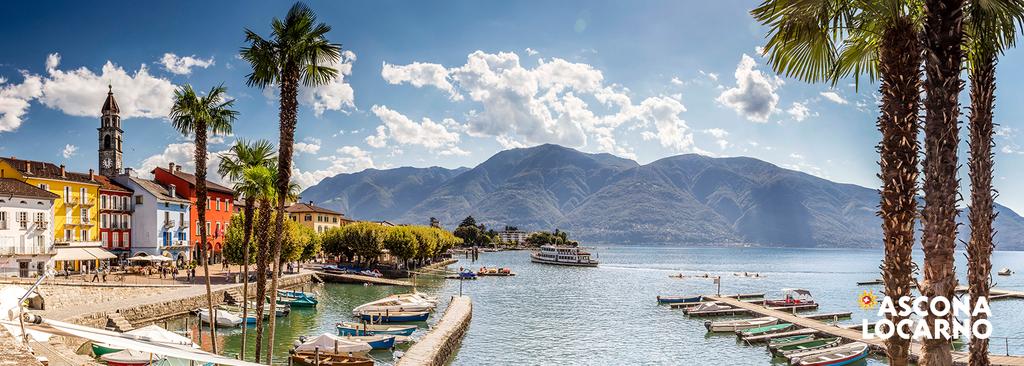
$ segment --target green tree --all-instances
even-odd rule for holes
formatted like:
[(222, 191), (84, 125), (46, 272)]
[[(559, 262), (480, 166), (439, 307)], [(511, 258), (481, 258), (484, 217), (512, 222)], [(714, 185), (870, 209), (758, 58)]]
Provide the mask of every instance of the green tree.
[[(331, 66), (340, 59), (341, 46), (330, 42), (325, 35), (332, 29), (329, 25), (317, 22), (315, 12), (300, 1), (291, 7), (284, 19), (274, 19), (271, 23), (272, 33), (269, 40), (246, 28), (246, 41), (248, 45), (241, 50), (241, 57), (250, 63), (252, 70), (247, 79), (247, 85), (262, 88), (273, 86), (279, 87), (280, 102), (279, 115), (279, 146), (278, 191), (287, 192), (291, 177), (294, 136), (297, 123), (298, 95), (299, 84), (310, 87), (327, 84), (338, 76), (338, 70)], [(284, 225), (284, 215), (279, 215), (276, 220), (273, 250), (274, 262), (279, 262)], [(274, 271), (271, 287), (271, 302), (275, 302), (279, 271)], [(270, 322), (268, 337), (269, 344), (273, 344), (275, 335), (275, 322)], [(284, 212), (286, 202), (282, 195), (277, 202), (277, 211)], [(273, 347), (267, 347), (267, 359), (272, 361)]]
[(418, 249), (418, 238), (414, 233), (417, 229), (410, 227), (392, 227), (383, 236), (382, 242), (383, 248), (388, 250), (394, 256), (405, 263), (408, 269), (408, 260), (413, 258), (417, 255)]
[[(248, 297), (249, 269), (250, 260), (242, 262), (240, 258), (247, 258), (254, 254), (256, 246), (252, 241), (253, 223), (255, 216), (255, 207), (257, 198), (262, 190), (267, 188), (260, 186), (261, 182), (255, 182), (247, 179), (246, 172), (251, 169), (260, 167), (271, 168), (275, 166), (276, 160), (274, 148), (271, 142), (267, 140), (260, 140), (249, 142), (243, 139), (237, 141), (227, 153), (223, 154), (218, 169), (218, 174), (234, 183), (233, 189), (236, 195), (240, 195), (244, 201), (243, 218), (241, 225), (232, 224), (229, 228), (229, 234), (231, 229), (242, 228), (240, 242), (237, 247), (243, 249), (238, 257), (243, 266), (243, 293)], [(247, 328), (243, 327), (239, 354), (241, 359), (245, 358)], [(244, 319), (248, 316), (249, 307), (247, 300), (242, 306)]]
[[(250, 240), (246, 240), (244, 226), (244, 215), (239, 214), (232, 215), (230, 224), (225, 235), (225, 243), (223, 249), (223, 253), (225, 260), (229, 263), (242, 265), (247, 268), (249, 264), (255, 263), (257, 250), (256, 243)], [(244, 282), (249, 281), (245, 277)]]
[(471, 216), (467, 216), (459, 225), (458, 227), (471, 227), (469, 226), (476, 227), (477, 225), (476, 220)]
[[(195, 147), (194, 157), (195, 161), (196, 210), (200, 224), (206, 222), (205, 216), (208, 202), (206, 181), (207, 163), (207, 134), (215, 135), (230, 134), (232, 130), (232, 124), (239, 113), (232, 109), (234, 101), (227, 99), (225, 86), (214, 87), (204, 96), (197, 95), (189, 83), (175, 90), (173, 103), (169, 116), (172, 126), (186, 137), (193, 136)], [(201, 251), (209, 313), (213, 314), (213, 301), (208, 268), (209, 254), (206, 225), (199, 225)], [(211, 338), (215, 337), (215, 324), (210, 323)], [(211, 350), (217, 354), (217, 348), (215, 343)]]

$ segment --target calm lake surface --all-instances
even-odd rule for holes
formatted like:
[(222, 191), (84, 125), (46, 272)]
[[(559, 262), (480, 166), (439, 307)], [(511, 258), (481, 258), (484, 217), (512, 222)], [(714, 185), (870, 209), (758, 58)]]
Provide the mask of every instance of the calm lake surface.
[[(655, 304), (656, 295), (715, 294), (716, 288), (711, 279), (669, 279), (668, 274), (722, 275), (722, 294), (764, 292), (775, 298), (783, 287), (808, 288), (821, 304), (820, 312), (853, 311), (853, 318), (840, 322), (849, 323), (878, 319), (874, 311), (860, 311), (856, 301), (863, 290), (874, 290), (878, 296), (882, 286), (856, 286), (856, 282), (877, 278), (882, 250), (833, 250), (749, 248), (697, 249), (662, 247), (597, 247), (600, 268), (573, 268), (530, 263), (528, 251), (483, 253), (475, 263), (463, 258), (451, 267), (509, 266), (518, 276), (483, 278), (462, 283), (462, 292), (474, 298), (473, 321), (452, 365), (583, 365), (606, 364), (673, 365), (693, 363), (728, 365), (783, 365), (782, 360), (773, 361), (763, 346), (744, 346), (732, 334), (707, 335), (701, 319), (690, 319), (677, 310)], [(278, 319), (276, 353), (283, 363), (292, 342), (299, 336), (335, 332), (334, 323), (351, 319), (350, 310), (358, 305), (405, 289), (394, 287), (327, 284), (312, 288), (322, 295), (318, 309), (294, 309), (290, 316)], [(994, 337), (1017, 337), (1010, 342), (1010, 354), (1024, 354), (1024, 300), (1007, 299), (993, 302)], [(420, 291), (436, 294), (444, 299), (435, 315), (439, 317), (451, 295), (459, 293), (459, 281), (419, 278)], [(995, 269), (1007, 267), (1024, 272), (1024, 252), (995, 252), (993, 259)], [(1024, 290), (1024, 274), (1007, 277), (994, 276), (998, 288)], [(240, 330), (222, 331), (222, 341), (228, 354), (238, 353)], [(375, 352), (370, 354), (385, 366), (394, 362), (390, 352)], [(994, 338), (992, 352), (1004, 353), (1003, 339)], [(734, 272), (758, 272), (761, 278), (737, 277)], [(963, 254), (957, 254), (958, 272), (967, 269)], [(886, 363), (877, 357), (861, 364), (881, 365)], [(425, 334), (425, 323), (414, 337)], [(919, 262), (924, 254), (915, 252), (915, 260)], [(433, 324), (438, 319), (434, 316), (426, 323)], [(960, 282), (967, 283), (961, 272)]]

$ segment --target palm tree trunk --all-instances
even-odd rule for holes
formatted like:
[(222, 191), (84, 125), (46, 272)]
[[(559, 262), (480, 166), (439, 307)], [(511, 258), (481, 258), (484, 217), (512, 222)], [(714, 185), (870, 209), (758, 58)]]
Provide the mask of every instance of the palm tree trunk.
[[(954, 253), (957, 233), (958, 167), (957, 151), (959, 142), (959, 95), (963, 85), (960, 74), (963, 57), (961, 45), (962, 41), (963, 0), (926, 0), (924, 30), (926, 80), (924, 84), (925, 96), (925, 150), (923, 191), (926, 198), (921, 220), (923, 232), (922, 241), (925, 257), (923, 282), (920, 287), (922, 295), (932, 298), (941, 297), (952, 300), (957, 283), (954, 265)], [(923, 366), (942, 366), (951, 365), (951, 339), (925, 339), (919, 364)], [(951, 315), (940, 317), (930, 312), (925, 318), (929, 329), (934, 330), (939, 322), (950, 322)]]
[[(252, 237), (253, 225), (253, 213), (255, 201), (254, 197), (245, 197), (244, 219), (243, 238), (244, 247), (243, 248), (243, 302), (242, 306), (243, 314), (243, 319), (247, 319), (249, 307), (248, 304), (249, 265), (250, 251), (250, 241)], [(247, 326), (242, 326), (242, 332), (240, 353), (240, 359), (245, 360), (246, 340), (246, 334)], [(262, 312), (259, 312), (257, 318), (262, 319)]]
[[(279, 266), (284, 228), (285, 207), (290, 184), (294, 135), (297, 124), (297, 101), (299, 74), (299, 67), (293, 62), (288, 62), (283, 69), (280, 91), (280, 104), (279, 115), (280, 125), (277, 192), (278, 193), (277, 212), (275, 223), (275, 231), (273, 239), (273, 266)], [(279, 272), (275, 268), (272, 275), (271, 290), (271, 300), (276, 300)], [(270, 343), (274, 341), (275, 326), (272, 321), (269, 328), (268, 336)], [(268, 346), (267, 355), (267, 361), (272, 360), (273, 346)]]
[[(878, 144), (880, 172), (882, 183), (879, 215), (883, 220), (885, 256), (881, 267), (886, 295), (894, 299), (910, 296), (913, 279), (912, 247), (915, 241), (914, 228), (917, 211), (917, 186), (919, 145), (917, 136), (919, 129), (917, 118), (920, 108), (919, 92), (920, 88), (922, 53), (912, 19), (900, 18), (883, 34), (879, 57), (881, 112), (877, 124), (883, 140)], [(890, 337), (885, 342), (890, 366), (904, 366), (908, 364), (910, 340), (899, 337)], [(907, 317), (889, 314), (888, 319), (896, 324)]]
[[(256, 294), (257, 302), (256, 309), (257, 313), (261, 314), (265, 311), (266, 295), (266, 272), (269, 248), (270, 247), (268, 236), (270, 225), (270, 201), (264, 198), (260, 198), (259, 205), (256, 233), (257, 242), (259, 246), (257, 250), (256, 268), (257, 276)], [(260, 362), (262, 354), (264, 321), (262, 316), (257, 318), (254, 357), (255, 362)], [(275, 320), (274, 317), (270, 317), (271, 323)], [(272, 301), (271, 306), (275, 306)], [(276, 307), (274, 310), (276, 315)]]
[[(989, 297), (991, 285), (991, 257), (994, 246), (994, 232), (992, 224), (996, 216), (993, 209), (995, 194), (992, 184), (993, 168), (994, 125), (993, 121), (996, 57), (994, 53), (988, 53), (973, 62), (969, 71), (971, 104), (969, 121), (970, 143), (970, 155), (968, 163), (971, 183), (971, 203), (969, 215), (971, 236), (967, 246), (969, 295), (972, 310), (976, 300)], [(969, 366), (990, 366), (989, 353), (989, 339), (976, 338), (971, 334), (969, 352), (970, 356)], [(971, 324), (987, 318), (987, 314), (980, 313), (971, 317)]]
[(208, 263), (210, 255), (207, 241), (206, 216), (207, 201), (206, 170), (207, 150), (206, 141), (207, 128), (205, 120), (199, 119), (196, 126), (195, 137), (196, 186), (197, 196), (196, 202), (197, 208), (198, 222), (200, 234), (200, 245), (203, 255), (202, 262), (203, 266), (208, 308), (210, 316), (209, 323), (211, 344), (213, 353), (217, 354), (216, 333), (216, 325)]

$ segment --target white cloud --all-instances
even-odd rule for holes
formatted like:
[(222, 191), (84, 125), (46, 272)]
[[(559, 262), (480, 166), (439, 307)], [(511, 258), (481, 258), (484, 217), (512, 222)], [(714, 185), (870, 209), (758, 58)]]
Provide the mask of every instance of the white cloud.
[(702, 70), (698, 70), (698, 71), (701, 75), (705, 76), (711, 80), (711, 81), (715, 81), (717, 82), (720, 76), (716, 73), (709, 73)]
[(19, 84), (7, 84), (7, 79), (1, 77), (0, 84), (0, 133), (14, 131), (23, 123), (23, 117), (27, 112), (30, 105), (30, 101), (42, 95), (42, 81), (40, 77), (23, 73), (24, 80)]
[(376, 135), (371, 135), (366, 138), (367, 143), (371, 146), (379, 148), (387, 146), (387, 140), (392, 140), (401, 145), (418, 145), (433, 151), (447, 152), (447, 154), (454, 154), (465, 155), (464, 151), (456, 147), (460, 139), (459, 133), (448, 131), (444, 124), (455, 124), (454, 120), (446, 119), (443, 125), (424, 117), (420, 123), (416, 123), (404, 115), (383, 105), (374, 105), (370, 110), (384, 123), (376, 128)]
[[(631, 129), (652, 125), (656, 128), (668, 132), (658, 140), (675, 149), (692, 146), (692, 135), (679, 114), (686, 110), (679, 101), (666, 96), (648, 98), (635, 105), (630, 97), (628, 89), (618, 85), (605, 83), (602, 72), (588, 64), (571, 62), (559, 58), (539, 59), (535, 67), (523, 67), (517, 54), (510, 52), (488, 53), (477, 51), (468, 55), (466, 63), (462, 66), (447, 68), (441, 65), (416, 62), (405, 66), (385, 65), (384, 78), (391, 83), (408, 83), (414, 86), (432, 86), (453, 96), (457, 95), (479, 104), (466, 114), (465, 133), (475, 137), (492, 137), (505, 148), (544, 143), (554, 143), (575, 147), (593, 146), (597, 150), (628, 156), (634, 155), (630, 148), (616, 139), (616, 129), (629, 122)], [(379, 133), (366, 141), (372, 145), (384, 145)], [(606, 113), (596, 113), (589, 104), (596, 101)]]
[(840, 104), (848, 104), (848, 101), (841, 96), (835, 91), (825, 91), (820, 93), (821, 96), (835, 103)]
[(341, 59), (328, 66), (337, 70), (337, 77), (326, 84), (314, 87), (300, 87), (299, 98), (299, 103), (312, 107), (316, 116), (320, 116), (326, 111), (346, 111), (346, 108), (355, 108), (354, 99), (354, 90), (348, 82), (348, 78), (352, 72), (353, 61), (356, 61), (356, 54), (347, 50), (342, 52)]
[(168, 79), (150, 76), (147, 66), (143, 64), (132, 74), (109, 61), (103, 66), (98, 74), (84, 67), (67, 71), (58, 69), (60, 58), (59, 54), (49, 54), (46, 63), (48, 76), (44, 78), (40, 102), (50, 108), (56, 109), (73, 116), (98, 117), (108, 90), (106, 85), (112, 85), (122, 118), (161, 118), (166, 117), (173, 103), (173, 94), (175, 87)]
[(62, 155), (65, 159), (69, 159), (75, 155), (76, 155), (78, 148), (77, 146), (70, 144), (66, 144), (61, 153)]
[[(195, 145), (191, 142), (169, 144), (164, 150), (157, 154), (151, 155), (143, 160), (137, 171), (140, 176), (146, 177), (150, 177), (153, 170), (158, 167), (168, 168), (169, 163), (174, 163), (181, 166), (183, 170), (190, 172), (195, 172)], [(207, 157), (207, 180), (220, 184), (229, 186), (232, 184), (217, 174), (217, 169), (222, 159), (222, 155), (228, 152), (227, 150), (212, 152), (208, 150)]]
[(673, 76), (670, 81), (671, 83), (675, 85), (680, 86), (684, 85), (685, 83), (677, 77)]
[(729, 132), (723, 129), (719, 128), (704, 129), (703, 132), (712, 136), (716, 139), (716, 143), (720, 149), (724, 149), (730, 146), (730, 142), (725, 137), (729, 136)]
[(791, 107), (785, 111), (796, 121), (800, 122), (806, 119), (810, 115), (810, 111), (806, 105), (802, 103), (798, 102), (793, 102)]
[(766, 122), (770, 116), (778, 111), (776, 107), (779, 100), (776, 90), (782, 83), (781, 79), (772, 79), (757, 69), (756, 61), (744, 53), (734, 73), (737, 83), (735, 87), (724, 90), (716, 99), (718, 103), (733, 109), (739, 114), (751, 121), (758, 122)]
[(321, 157), (317, 160), (329, 162), (329, 168), (310, 171), (303, 171), (297, 167), (293, 168), (292, 177), (292, 181), (304, 188), (317, 184), (324, 178), (331, 177), (343, 173), (349, 173), (356, 172), (376, 167), (369, 153), (356, 146), (344, 146), (336, 150), (334, 155)]
[(313, 154), (317, 154), (321, 147), (322, 142), (320, 139), (312, 138), (307, 138), (302, 141), (293, 144), (294, 151), (298, 153)]
[(763, 46), (755, 46), (755, 48), (754, 49), (756, 54), (760, 56), (763, 56), (765, 52), (765, 47)]
[(526, 54), (530, 56), (534, 56), (540, 53), (537, 51), (531, 48), (527, 47), (525, 50)]
[(449, 80), (448, 70), (444, 66), (439, 64), (414, 62), (413, 64), (398, 66), (389, 64), (384, 61), (381, 73), (384, 80), (393, 85), (404, 83), (408, 83), (416, 88), (420, 88), (424, 86), (433, 86), (449, 93), (449, 98), (456, 101), (464, 99), (455, 89)]
[(197, 58), (196, 55), (179, 57), (173, 53), (165, 53), (161, 59), (160, 62), (166, 70), (174, 74), (181, 75), (190, 75), (193, 67), (203, 68), (204, 69), (214, 65), (214, 60), (212, 57), (208, 59)]

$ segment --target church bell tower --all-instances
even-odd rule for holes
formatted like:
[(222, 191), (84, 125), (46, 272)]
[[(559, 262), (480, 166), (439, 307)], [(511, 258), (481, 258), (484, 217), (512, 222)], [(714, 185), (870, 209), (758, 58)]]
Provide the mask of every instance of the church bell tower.
[(108, 86), (108, 94), (101, 111), (101, 125), (98, 129), (99, 142), (98, 157), (100, 174), (109, 177), (113, 177), (118, 175), (122, 168), (122, 133), (119, 114), (119, 109), (112, 91), (112, 86)]

